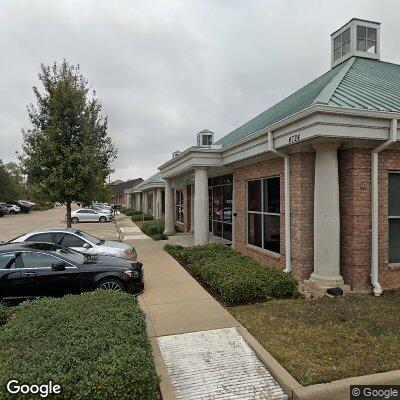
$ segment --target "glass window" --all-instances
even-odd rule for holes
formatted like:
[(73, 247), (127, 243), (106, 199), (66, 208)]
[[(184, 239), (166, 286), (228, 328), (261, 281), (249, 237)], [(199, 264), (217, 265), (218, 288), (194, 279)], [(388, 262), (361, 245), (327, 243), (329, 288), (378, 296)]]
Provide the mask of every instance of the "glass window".
[[(257, 181), (249, 181), (247, 185), (247, 189), (248, 207), (247, 211), (248, 235), (248, 243), (252, 245), (278, 253), (280, 253), (280, 177), (270, 177), (272, 178), (261, 179)], [(252, 206), (257, 203), (261, 192), (262, 200), (262, 209), (259, 211)]]
[(357, 26), (357, 38), (361, 38), (366, 39), (367, 32), (367, 28), (364, 26)]
[(233, 175), (226, 175), (222, 177), (222, 184), (229, 184), (233, 183)]
[(232, 242), (232, 225), (233, 203), (233, 175), (226, 175), (212, 178), (212, 182), (208, 182), (212, 184), (209, 188), (209, 230), (213, 235), (221, 237)]
[(334, 40), (334, 60), (336, 60), (348, 53), (350, 50), (350, 28), (349, 28), (337, 36)]
[(15, 265), (15, 260), (16, 258), (14, 253), (3, 253), (1, 254), (0, 255), (0, 269), (9, 269), (14, 267)]
[(226, 222), (232, 222), (233, 201), (232, 198), (232, 185), (224, 185), (223, 187), (222, 185), (223, 209), (223, 221)]
[(261, 212), (261, 186), (262, 182), (261, 180), (258, 180), (254, 181), (249, 181), (248, 184), (248, 197), (247, 195), (248, 209), (250, 211), (257, 211)]
[(60, 260), (53, 256), (47, 255), (47, 254), (32, 252), (23, 252), (21, 256), (23, 264), (22, 268), (51, 268), (53, 263), (61, 262), (60, 261)]
[(400, 173), (389, 173), (389, 184), (388, 182), (389, 188), (389, 216), (400, 216)]
[(85, 241), (74, 235), (70, 234), (66, 234), (61, 243), (62, 246), (67, 247), (83, 247), (84, 243), (86, 243)]
[(222, 219), (222, 187), (218, 186), (213, 188), (213, 219), (219, 221), (223, 220)]
[(361, 39), (357, 38), (357, 50), (366, 52), (366, 41), (365, 39)]
[(377, 30), (375, 28), (371, 28), (362, 26), (357, 26), (357, 50), (372, 53), (376, 53)]
[(224, 223), (223, 226), (223, 238), (227, 240), (232, 241), (232, 224), (226, 223)]
[(176, 220), (183, 223), (184, 221), (184, 205), (183, 194), (183, 190), (176, 190)]
[(258, 247), (262, 247), (262, 218), (261, 214), (248, 213), (248, 243)]
[(45, 242), (54, 243), (52, 233), (40, 233), (42, 234), (37, 234), (33, 235), (26, 239), (27, 242)]
[(105, 242), (103, 241), (105, 240), (98, 239), (98, 238), (83, 231), (76, 231), (76, 235), (77, 235), (85, 239), (91, 243), (94, 244), (98, 245)]
[(270, 178), (264, 180), (264, 212), (275, 213), (280, 214), (280, 178)]
[(75, 250), (60, 246), (54, 250), (52, 250), (54, 253), (67, 259), (70, 261), (83, 264), (85, 261), (85, 255)]
[(272, 215), (264, 215), (264, 248), (277, 253), (280, 253), (280, 216)]
[(400, 173), (389, 173), (388, 181), (388, 186), (389, 220), (389, 263), (400, 263)]

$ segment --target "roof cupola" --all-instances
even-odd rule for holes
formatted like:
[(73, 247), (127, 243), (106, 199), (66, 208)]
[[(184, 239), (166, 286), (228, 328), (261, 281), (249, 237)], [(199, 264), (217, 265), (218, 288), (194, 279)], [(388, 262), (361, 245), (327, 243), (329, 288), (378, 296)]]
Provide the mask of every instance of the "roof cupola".
[(372, 59), (380, 59), (380, 23), (361, 19), (354, 18), (337, 30), (331, 34), (331, 56), (332, 68), (340, 64), (344, 61), (354, 56)]

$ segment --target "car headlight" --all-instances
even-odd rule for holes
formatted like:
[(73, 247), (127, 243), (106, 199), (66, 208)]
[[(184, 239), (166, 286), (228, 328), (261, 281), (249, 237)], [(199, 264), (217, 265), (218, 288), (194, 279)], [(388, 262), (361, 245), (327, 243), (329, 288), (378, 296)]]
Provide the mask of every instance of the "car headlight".
[(132, 278), (137, 278), (139, 276), (139, 272), (137, 271), (128, 270), (124, 271), (124, 274)]
[(132, 249), (128, 249), (124, 250), (124, 252), (128, 257), (135, 258), (136, 256), (136, 252)]

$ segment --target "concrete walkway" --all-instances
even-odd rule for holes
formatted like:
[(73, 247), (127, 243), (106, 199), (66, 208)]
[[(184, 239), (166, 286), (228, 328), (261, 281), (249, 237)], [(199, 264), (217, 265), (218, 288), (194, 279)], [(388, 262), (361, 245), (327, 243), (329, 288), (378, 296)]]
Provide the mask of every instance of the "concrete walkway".
[(127, 216), (118, 216), (117, 223), (125, 242), (134, 244), (139, 254), (139, 260), (144, 264), (145, 274), (145, 292), (138, 298), (145, 308), (150, 319), (149, 330), (150, 337), (162, 336), (206, 330), (239, 326), (238, 321), (227, 311), (207, 292), (201, 286), (176, 260), (163, 250), (164, 241), (154, 241), (143, 234), (137, 226)]
[[(154, 241), (143, 234), (128, 216), (120, 215), (117, 219), (117, 226), (124, 241), (134, 245), (138, 252), (138, 259), (144, 264), (145, 290), (143, 294), (139, 296), (139, 301), (147, 317), (148, 333), (151, 338), (157, 371), (161, 378), (161, 389), (164, 400), (177, 399), (165, 362), (162, 356), (157, 338), (194, 332), (208, 331), (226, 328), (238, 328), (239, 333), (248, 341), (255, 340), (226, 309), (219, 304), (176, 260), (163, 250), (165, 241)], [(264, 348), (259, 352), (252, 346), (258, 357), (263, 358)], [(279, 373), (288, 374), (277, 365)]]

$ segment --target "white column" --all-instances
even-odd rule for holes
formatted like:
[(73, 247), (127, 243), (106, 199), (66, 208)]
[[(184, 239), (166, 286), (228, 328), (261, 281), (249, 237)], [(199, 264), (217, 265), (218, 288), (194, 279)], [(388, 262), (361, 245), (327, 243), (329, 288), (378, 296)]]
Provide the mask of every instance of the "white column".
[(143, 191), (142, 193), (143, 197), (143, 211), (144, 213), (148, 213), (148, 197), (147, 192)]
[(135, 205), (136, 210), (140, 210), (140, 193), (137, 193), (136, 196), (136, 207)]
[(208, 244), (209, 239), (208, 226), (209, 209), (208, 188), (208, 178), (207, 169), (204, 167), (200, 167), (195, 169), (195, 188), (194, 211), (194, 241), (195, 245), (201, 245)]
[(162, 190), (161, 188), (157, 188), (156, 193), (156, 218), (161, 218), (162, 210)]
[(190, 222), (191, 228), (189, 233), (193, 234), (194, 232), (194, 202), (195, 192), (195, 188), (194, 184), (191, 184), (191, 191), (190, 208), (191, 218)]
[(174, 191), (171, 186), (171, 182), (170, 179), (165, 179), (165, 228), (164, 235), (171, 235), (175, 234), (175, 215), (174, 210), (175, 206), (174, 201)]
[(332, 288), (345, 285), (340, 272), (340, 223), (339, 200), (339, 188), (338, 167), (337, 150), (340, 144), (336, 142), (325, 143), (324, 142), (313, 145), (316, 152), (315, 169), (314, 208), (314, 271), (310, 278), (310, 282), (322, 289)]
[(153, 190), (152, 193), (152, 212), (153, 218), (157, 218), (157, 211), (156, 207), (157, 203), (156, 196), (156, 190)]

